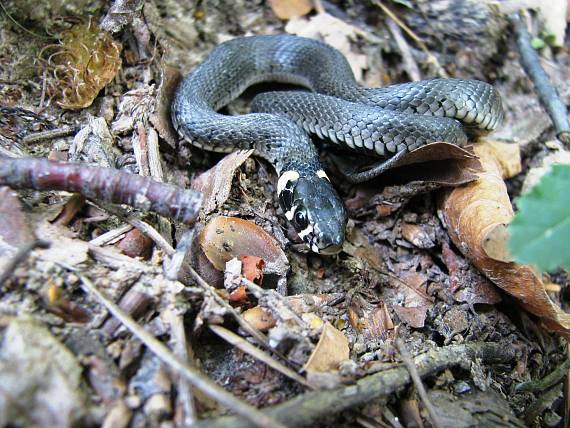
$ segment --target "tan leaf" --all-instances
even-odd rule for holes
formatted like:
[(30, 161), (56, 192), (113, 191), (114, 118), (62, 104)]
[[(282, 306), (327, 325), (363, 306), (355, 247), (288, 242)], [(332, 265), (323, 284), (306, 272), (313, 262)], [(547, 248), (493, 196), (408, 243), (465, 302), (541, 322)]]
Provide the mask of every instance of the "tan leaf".
[(351, 47), (351, 41), (355, 41), (362, 32), (361, 30), (327, 13), (320, 13), (308, 19), (303, 17), (292, 18), (286, 25), (285, 30), (288, 33), (321, 40), (339, 50), (347, 59), (358, 82), (362, 80), (363, 70), (368, 69), (368, 63), (366, 55), (354, 52)]
[(349, 350), (348, 341), (342, 332), (338, 330), (331, 324), (327, 322), (324, 326), (318, 343), (316, 347), (304, 367), (308, 372), (318, 372), (337, 371), (339, 364), (349, 358)]
[[(497, 236), (502, 235), (496, 231), (505, 227), (514, 215), (504, 180), (521, 170), (513, 160), (520, 159), (517, 146), (488, 141), (475, 146), (475, 152), (479, 157), (484, 171), (479, 174), (479, 180), (463, 187), (453, 189), (443, 198), (441, 206), (448, 231), (453, 242), (471, 262), (499, 287), (519, 300), (524, 309), (541, 318), (547, 328), (570, 337), (570, 315), (565, 313), (552, 302), (547, 294), (542, 279), (531, 267), (503, 261), (507, 251), (499, 251)], [(489, 239), (496, 239), (490, 252)], [(501, 244), (506, 247), (506, 241)]]
[(311, 0), (269, 0), (269, 3), (272, 9), (275, 14), (279, 19), (286, 20), (290, 19), (294, 17), (298, 17), (303, 16), (309, 13), (312, 9), (313, 5)]

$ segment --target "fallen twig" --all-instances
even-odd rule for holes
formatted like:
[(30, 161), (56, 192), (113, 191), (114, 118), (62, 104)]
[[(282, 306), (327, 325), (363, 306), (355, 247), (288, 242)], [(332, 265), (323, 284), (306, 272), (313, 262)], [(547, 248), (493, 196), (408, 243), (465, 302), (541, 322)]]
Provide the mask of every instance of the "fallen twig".
[(278, 422), (271, 417), (261, 412), (238, 399), (194, 368), (187, 365), (160, 341), (137, 323), (113, 302), (101, 293), (89, 279), (76, 271), (82, 282), (85, 289), (104, 305), (111, 314), (115, 317), (153, 352), (156, 356), (195, 386), (207, 395), (245, 418), (255, 426), (268, 428), (273, 427), (285, 428), (285, 425)]
[[(371, 375), (361, 379), (353, 385), (327, 390), (308, 392), (279, 405), (263, 410), (267, 414), (294, 427), (315, 425), (315, 421), (353, 407), (365, 404), (378, 397), (393, 393), (411, 382), (410, 374), (404, 366)], [(479, 359), (486, 362), (507, 362), (513, 360), (516, 355), (515, 351), (511, 346), (494, 343), (470, 343), (462, 345), (454, 345), (430, 351), (414, 358), (414, 363), (420, 376), (424, 377), (453, 366), (462, 366), (469, 369), (472, 360)], [(214, 420), (204, 421), (196, 424), (194, 428), (224, 428), (228, 427), (241, 428), (252, 426), (249, 422), (241, 418), (233, 417), (224, 417)]]
[(27, 144), (37, 143), (37, 142), (50, 140), (51, 139), (73, 135), (79, 130), (75, 127), (65, 126), (64, 127), (56, 129), (49, 130), (33, 133), (27, 135), (22, 138), (22, 143)]
[(386, 6), (379, 0), (373, 0), (373, 4), (374, 4), (378, 7), (391, 19), (410, 37), (411, 37), (418, 46), (426, 55), (429, 63), (433, 64), (439, 77), (445, 78), (449, 77), (437, 59), (429, 50), (423, 40), (419, 37)]
[(232, 345), (236, 346), (238, 349), (263, 362), (272, 368), (278, 371), (284, 375), (296, 381), (306, 387), (312, 389), (312, 386), (301, 376), (297, 374), (297, 373), (265, 353), (258, 348), (254, 346), (241, 337), (219, 325), (210, 325), (209, 328), (217, 335)]
[(565, 376), (567, 376), (570, 369), (570, 356), (558, 367), (552, 372), (543, 378), (536, 381), (526, 382), (519, 384), (516, 388), (516, 392), (520, 393), (523, 392), (542, 392), (550, 388), (563, 380)]
[[(178, 312), (171, 308), (167, 313), (166, 319), (170, 326), (171, 336), (171, 345), (175, 354), (184, 362), (191, 362), (191, 349), (189, 350), (189, 344), (186, 337), (183, 314)], [(184, 377), (180, 376), (178, 382), (178, 387), (177, 400), (183, 412), (181, 419), (183, 427), (191, 427), (197, 420), (197, 414), (195, 404), (194, 396), (191, 385)]]
[(413, 361), (405, 345), (401, 339), (396, 339), (396, 345), (401, 357), (406, 367), (422, 401), (430, 416), (432, 424), (435, 428), (438, 428), (443, 426), (429, 398)]
[(176, 186), (158, 182), (149, 178), (127, 173), (109, 168), (92, 167), (81, 164), (77, 164), (49, 161), (44, 159), (28, 158), (17, 159), (5, 157), (0, 157), (0, 185), (7, 185), (13, 189), (60, 190), (71, 192), (77, 192), (89, 199), (99, 200), (103, 202), (126, 204), (135, 208), (147, 211), (151, 211), (186, 224), (193, 224), (198, 215), (202, 197), (200, 193), (192, 190), (182, 189)]
[(391, 33), (393, 38), (401, 53), (403, 61), (403, 65), (408, 75), (412, 81), (419, 81), (421, 78), (420, 70), (412, 54), (409, 46), (407, 42), (403, 36), (401, 30), (401, 28), (393, 19), (389, 18), (385, 21)]
[(548, 76), (540, 64), (540, 58), (531, 44), (531, 39), (525, 24), (519, 14), (513, 14), (510, 18), (515, 30), (517, 44), (520, 56), (520, 61), (527, 75), (533, 83), (541, 104), (548, 114), (553, 123), (557, 138), (562, 142), (566, 144), (570, 144), (570, 125), (568, 121), (566, 105), (562, 102), (556, 90), (553, 86)]
[(223, 307), (231, 314), (238, 324), (260, 344), (266, 348), (270, 348), (267, 337), (243, 318), (228, 302), (223, 299), (216, 293), (215, 288), (208, 284), (192, 267), (188, 267), (188, 272), (200, 287), (204, 289), (214, 300), (218, 304)]

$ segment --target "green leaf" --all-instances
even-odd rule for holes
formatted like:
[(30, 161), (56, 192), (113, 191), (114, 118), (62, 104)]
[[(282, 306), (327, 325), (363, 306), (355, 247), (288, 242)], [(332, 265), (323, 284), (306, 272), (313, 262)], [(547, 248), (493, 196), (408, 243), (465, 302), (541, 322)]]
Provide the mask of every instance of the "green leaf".
[(533, 37), (531, 41), (531, 46), (536, 50), (538, 50), (544, 48), (546, 45), (545, 41), (542, 39), (537, 37)]
[(566, 164), (552, 165), (552, 170), (541, 178), (540, 182), (517, 200), (518, 211), (509, 227), (510, 238), (508, 244), (510, 252), (516, 261), (523, 264), (531, 264), (543, 271), (552, 271), (559, 267), (570, 269), (570, 165)]

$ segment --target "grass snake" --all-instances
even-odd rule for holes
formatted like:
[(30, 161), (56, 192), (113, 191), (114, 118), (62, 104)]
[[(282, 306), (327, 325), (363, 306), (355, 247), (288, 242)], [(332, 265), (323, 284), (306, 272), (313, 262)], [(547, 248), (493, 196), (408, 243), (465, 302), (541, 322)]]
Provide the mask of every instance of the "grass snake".
[[(440, 141), (461, 145), (465, 143), (470, 135), (490, 132), (498, 126), (503, 114), (500, 96), (493, 86), (481, 81), (456, 79), (437, 79), (392, 85), (381, 88), (364, 88), (356, 83), (349, 64), (342, 54), (330, 46), (316, 40), (287, 35), (238, 37), (218, 45), (202, 63), (183, 79), (177, 88), (171, 110), (173, 123), (178, 132), (193, 145), (208, 150), (222, 152), (253, 148), (256, 155), (266, 159), (274, 166), (279, 177), (277, 185), (278, 199), (286, 217), (306, 244), (316, 253), (333, 254), (341, 251), (348, 214), (322, 167), (309, 134), (385, 160), (386, 167), (394, 159), (425, 144)], [(252, 102), (253, 113), (236, 116), (223, 115), (217, 112), (251, 85), (267, 81), (287, 83), (301, 86), (311, 91), (268, 92), (257, 95)]]

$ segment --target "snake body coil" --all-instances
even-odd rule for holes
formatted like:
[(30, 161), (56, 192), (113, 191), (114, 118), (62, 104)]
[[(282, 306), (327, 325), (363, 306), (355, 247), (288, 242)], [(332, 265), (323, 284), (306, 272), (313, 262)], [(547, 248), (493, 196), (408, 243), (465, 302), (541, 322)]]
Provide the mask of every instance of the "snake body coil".
[[(349, 65), (343, 55), (328, 45), (315, 40), (286, 35), (245, 37), (231, 40), (216, 47), (204, 62), (183, 79), (177, 90), (172, 106), (172, 117), (175, 128), (194, 145), (208, 150), (225, 152), (253, 148), (257, 154), (273, 164), (279, 176), (277, 188), (280, 203), (288, 220), (292, 222), (300, 237), (316, 252), (331, 254), (341, 250), (347, 216), (344, 207), (320, 165), (317, 153), (307, 133), (313, 134), (356, 150), (389, 159), (436, 140), (463, 145), (468, 135), (489, 132), (495, 128), (502, 117), (501, 98), (492, 86), (480, 81), (453, 79), (438, 79), (394, 85), (375, 89), (359, 87), (356, 83)], [(228, 116), (217, 113), (219, 109), (241, 94), (247, 87), (263, 81), (272, 81), (297, 84), (314, 92), (261, 93), (253, 101), (252, 109), (259, 112), (236, 116)]]

